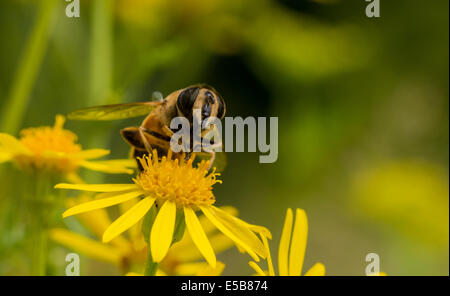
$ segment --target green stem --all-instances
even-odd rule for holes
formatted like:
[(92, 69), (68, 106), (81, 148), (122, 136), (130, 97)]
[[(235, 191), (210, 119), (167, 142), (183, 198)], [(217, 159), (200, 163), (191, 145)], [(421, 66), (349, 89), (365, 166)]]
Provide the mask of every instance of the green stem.
[(31, 274), (34, 276), (42, 276), (46, 275), (47, 241), (47, 233), (42, 224), (43, 223), (38, 223), (33, 229), (32, 238), (32, 242), (33, 246), (31, 252), (32, 252), (31, 259)]
[(30, 216), (29, 223), (31, 233), (30, 234), (31, 242), (30, 240), (31, 266), (31, 275), (40, 276), (46, 275), (48, 244), (48, 237), (47, 233), (48, 229), (54, 225), (55, 210), (57, 209), (58, 205), (54, 195), (52, 193), (52, 185), (54, 182), (52, 176), (45, 173), (40, 173), (36, 172), (33, 176), (35, 184), (35, 189), (29, 197), (28, 200), (28, 212)]
[(158, 263), (152, 261), (151, 248), (148, 246), (147, 258), (145, 267), (144, 276), (155, 276), (156, 272), (158, 268)]
[[(106, 0), (96, 0), (91, 2), (92, 7), (91, 26), (89, 41), (89, 88), (87, 105), (91, 106), (118, 103), (117, 101), (113, 101), (111, 95), (113, 71), (113, 15), (114, 1)], [(92, 129), (89, 134), (86, 142), (89, 147), (104, 147), (109, 135), (105, 130), (99, 129)], [(86, 172), (83, 177), (93, 183), (101, 183), (103, 180), (102, 176), (97, 173), (90, 172)]]
[(19, 60), (20, 62), (16, 71), (9, 94), (6, 100), (4, 111), (1, 115), (0, 130), (13, 134), (17, 133), (25, 113), (33, 86), (35, 81), (47, 47), (53, 12), (56, 5), (57, 1), (53, 0), (45, 0), (41, 2), (35, 25), (27, 42), (23, 53)]
[(100, 105), (113, 103), (110, 99), (109, 95), (111, 90), (112, 73), (113, 69), (112, 64), (112, 54), (113, 6), (113, 2), (109, 0), (97, 0), (92, 2), (93, 10), (90, 43), (90, 68), (89, 103), (93, 105)]

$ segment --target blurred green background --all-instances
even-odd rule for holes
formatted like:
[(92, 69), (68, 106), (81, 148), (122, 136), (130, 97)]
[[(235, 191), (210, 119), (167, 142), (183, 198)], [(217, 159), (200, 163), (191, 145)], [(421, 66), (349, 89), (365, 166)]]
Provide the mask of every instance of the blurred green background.
[[(100, 104), (145, 101), (157, 90), (164, 95), (200, 81), (212, 85), (223, 95), (227, 104), (227, 116), (277, 116), (279, 120), (279, 157), (275, 164), (258, 164), (259, 153), (228, 153), (228, 166), (222, 177), (224, 183), (215, 187), (217, 204), (236, 206), (244, 220), (269, 227), (273, 231), (272, 253), (276, 254), (285, 212), (288, 207), (305, 209), (310, 220), (305, 268), (320, 260), (326, 265), (328, 275), (364, 275), (366, 254), (373, 252), (380, 255), (381, 269), (390, 275), (448, 275), (449, 271), (449, 105), (449, 13), (449, 1), (381, 1), (381, 18), (365, 17), (366, 1), (234, 0), (80, 0), (80, 18), (68, 18), (65, 14), (66, 2), (59, 0), (11, 0), (0, 2), (0, 130), (17, 136), (20, 129), (28, 126), (52, 125), (56, 114), (66, 114), (74, 109)], [(128, 148), (118, 133), (122, 127), (139, 125), (141, 118), (103, 123), (67, 122), (66, 126), (77, 133), (84, 148), (110, 148), (115, 159), (127, 156)], [(20, 246), (24, 226), (16, 221), (14, 225), (2, 214), (0, 229), (0, 274), (22, 274), (24, 261)], [(20, 172), (14, 172), (10, 165), (2, 165), (1, 200), (15, 197), (21, 184)], [(231, 249), (218, 257), (228, 264), (224, 274), (252, 274), (246, 258)], [(119, 274), (113, 267), (82, 257), (81, 274)], [(51, 255), (59, 268), (56, 274), (64, 274), (64, 256), (68, 251), (61, 249)], [(126, 182), (129, 176), (106, 176), (108, 182)], [(89, 183), (103, 176), (93, 173), (84, 175)], [(3, 214), (9, 211), (1, 204)]]

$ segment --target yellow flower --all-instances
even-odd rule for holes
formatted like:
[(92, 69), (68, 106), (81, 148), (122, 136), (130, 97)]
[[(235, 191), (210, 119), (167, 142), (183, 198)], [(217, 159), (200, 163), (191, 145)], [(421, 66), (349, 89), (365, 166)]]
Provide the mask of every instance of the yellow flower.
[(57, 114), (54, 126), (47, 126), (23, 129), (20, 133), (20, 138), (18, 139), (8, 134), (0, 133), (0, 163), (8, 161), (12, 161), (23, 169), (32, 169), (42, 171), (48, 171), (52, 173), (58, 173), (68, 176), (75, 173), (80, 166), (92, 170), (109, 173), (126, 173), (130, 174), (134, 171), (128, 167), (134, 167), (132, 160), (119, 160), (91, 161), (91, 159), (99, 158), (109, 154), (109, 150), (101, 149), (95, 149), (83, 150), (80, 144), (77, 144), (77, 136), (72, 132), (63, 128), (65, 118)]
[[(51, 240), (67, 248), (75, 251), (90, 258), (111, 264), (119, 268), (122, 274), (131, 275), (141, 275), (133, 271), (143, 270), (147, 252), (147, 247), (141, 235), (141, 225), (137, 224), (127, 231), (127, 235), (119, 235), (107, 244), (102, 243), (96, 239), (90, 238), (73, 232), (63, 228), (54, 228), (49, 231), (49, 236)], [(184, 235), (182, 240), (174, 245), (160, 264), (156, 275), (192, 275), (203, 276), (220, 275), (226, 265), (217, 261), (216, 268), (212, 268), (207, 262), (197, 262), (202, 256), (188, 235)], [(77, 218), (95, 237), (100, 238), (111, 222), (106, 209), (99, 209), (78, 215)], [(208, 236), (215, 253), (219, 253), (233, 246), (232, 240), (220, 233), (216, 233), (212, 224), (202, 215), (199, 220)], [(232, 215), (236, 215), (237, 210), (231, 207), (223, 207), (222, 209)], [(121, 212), (124, 212), (136, 203), (133, 199), (127, 205), (121, 207)], [(78, 204), (90, 199), (88, 196), (83, 195), (76, 199)], [(75, 201), (69, 200), (67, 205), (73, 205)]]
[(216, 179), (219, 174), (214, 172), (208, 173), (209, 162), (201, 161), (195, 169), (192, 165), (194, 158), (187, 161), (180, 159), (173, 160), (171, 151), (159, 161), (155, 150), (152, 156), (139, 159), (144, 170), (133, 180), (135, 184), (98, 184), (94, 185), (78, 184), (57, 184), (55, 188), (73, 189), (85, 191), (100, 192), (99, 196), (100, 199), (76, 206), (63, 213), (63, 217), (69, 216), (122, 203), (143, 196), (143, 198), (109, 226), (103, 234), (103, 241), (108, 242), (137, 223), (155, 206), (159, 209), (151, 229), (149, 241), (152, 258), (154, 262), (161, 262), (167, 254), (172, 242), (177, 214), (184, 217), (187, 230), (193, 242), (210, 265), (214, 268), (216, 267), (216, 256), (209, 240), (195, 212), (200, 210), (213, 225), (229, 238), (239, 247), (246, 251), (255, 261), (259, 261), (259, 257), (266, 258), (265, 248), (254, 232), (260, 229), (241, 220), (214, 206), (215, 200), (212, 190), (212, 185), (222, 182)]
[[(302, 271), (303, 264), (307, 241), (307, 230), (308, 230), (306, 213), (300, 209), (296, 209), (296, 218), (292, 233), (293, 219), (293, 213), (291, 209), (288, 209), (287, 212), (279, 246), (278, 259), (278, 271), (280, 276), (300, 276)], [(254, 262), (250, 261), (249, 264), (257, 273), (259, 275), (266, 276), (264, 275), (274, 276), (275, 273), (266, 236), (261, 235), (267, 254), (268, 271), (264, 271)], [(317, 263), (304, 274), (306, 276), (325, 276), (325, 266), (321, 263)]]

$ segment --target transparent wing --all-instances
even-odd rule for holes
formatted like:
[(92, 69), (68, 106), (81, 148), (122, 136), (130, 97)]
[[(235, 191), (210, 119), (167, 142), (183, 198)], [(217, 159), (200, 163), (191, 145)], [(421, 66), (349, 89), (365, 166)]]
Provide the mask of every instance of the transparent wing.
[(68, 114), (68, 118), (74, 120), (115, 120), (136, 117), (147, 115), (153, 110), (162, 104), (161, 100), (154, 102), (131, 103), (123, 104), (119, 104), (98, 106), (81, 109), (72, 112)]

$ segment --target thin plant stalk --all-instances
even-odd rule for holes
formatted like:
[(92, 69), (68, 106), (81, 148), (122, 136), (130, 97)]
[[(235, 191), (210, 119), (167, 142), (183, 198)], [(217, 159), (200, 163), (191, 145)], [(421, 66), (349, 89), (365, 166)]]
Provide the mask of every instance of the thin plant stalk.
[(11, 134), (16, 134), (19, 129), (24, 117), (31, 93), (33, 87), (47, 48), (53, 16), (53, 12), (57, 4), (57, 0), (41, 0), (36, 21), (27, 42), (23, 53), (19, 60), (20, 62), (16, 71), (9, 94), (7, 96), (4, 110), (1, 115), (0, 130)]

